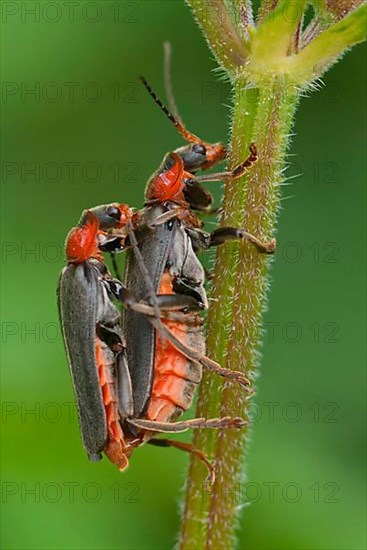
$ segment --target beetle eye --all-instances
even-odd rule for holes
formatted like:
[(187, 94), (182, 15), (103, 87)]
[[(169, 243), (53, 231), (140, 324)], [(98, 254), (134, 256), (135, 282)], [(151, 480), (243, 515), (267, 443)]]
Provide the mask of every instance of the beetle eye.
[(121, 217), (121, 213), (119, 209), (115, 206), (109, 206), (106, 211), (107, 215), (119, 221)]
[(198, 154), (205, 156), (206, 154), (206, 149), (205, 145), (200, 143), (195, 143), (192, 148), (193, 152), (197, 153)]

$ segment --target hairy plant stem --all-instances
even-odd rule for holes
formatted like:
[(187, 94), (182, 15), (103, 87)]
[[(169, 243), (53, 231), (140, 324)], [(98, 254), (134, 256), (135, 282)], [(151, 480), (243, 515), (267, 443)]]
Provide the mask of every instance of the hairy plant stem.
[(222, 0), (212, 0), (208, 2), (200, 0), (187, 0), (195, 16), (200, 23), (205, 35), (209, 37), (208, 44), (217, 58), (219, 63), (229, 71), (235, 70), (245, 62), (248, 54), (248, 47), (245, 41), (242, 40), (235, 26), (231, 16)]
[[(297, 88), (283, 78), (275, 77), (257, 88), (246, 89), (244, 81), (240, 79), (235, 82), (235, 90), (231, 148), (231, 165), (235, 166), (246, 157), (250, 143), (255, 140), (259, 153), (259, 161), (242, 179), (227, 182), (224, 197), (224, 212), (221, 225), (240, 226), (265, 240), (274, 234), (286, 148), (298, 98)], [(245, 242), (239, 245), (234, 243), (218, 249), (212, 292), (212, 300), (208, 320), (208, 354), (224, 366), (234, 369), (240, 369), (253, 379), (257, 363), (257, 348), (261, 330), (261, 318), (266, 299), (269, 258), (259, 253), (254, 247)], [(239, 484), (242, 480), (243, 457), (247, 449), (246, 429), (241, 435), (236, 429), (215, 431), (199, 430), (194, 437), (194, 446), (205, 450), (215, 459), (216, 479), (213, 487), (205, 486), (203, 466), (195, 459), (191, 460), (180, 546), (182, 550), (207, 548), (216, 550), (233, 548), (235, 530), (239, 509)], [(199, 392), (197, 416), (231, 415), (247, 417), (249, 400), (242, 389), (234, 384), (221, 381), (206, 373)]]
[[(233, 118), (231, 144), (230, 166), (234, 167), (246, 159), (250, 142), (256, 142), (260, 160), (240, 179), (226, 182), (221, 225), (241, 227), (264, 241), (274, 237), (286, 150), (300, 91), (311, 87), (348, 48), (364, 40), (367, 5), (357, 0), (345, 0), (345, 16), (336, 22), (330, 10), (336, 8), (331, 0), (323, 6), (327, 16), (321, 27), (317, 14), (306, 32), (301, 36), (303, 13), (310, 1), (262, 0), (256, 26), (253, 22), (251, 4), (246, 0), (237, 3), (231, 0), (187, 0), (205, 35), (209, 46), (234, 86)], [(246, 242), (226, 244), (218, 249), (208, 319), (208, 355), (227, 368), (243, 371), (249, 379), (256, 379), (262, 315), (265, 306), (268, 286), (269, 259)], [(215, 463), (216, 479), (213, 486), (206, 486), (204, 466), (194, 456), (190, 463), (179, 546), (181, 550), (228, 550), (233, 548), (240, 506), (243, 460), (247, 458), (248, 430), (223, 429), (219, 431), (198, 430), (194, 437), (194, 445), (205, 452)], [(249, 419), (249, 401), (244, 389), (205, 373), (198, 396), (197, 417), (241, 416)], [(297, 8), (291, 17), (287, 10)]]

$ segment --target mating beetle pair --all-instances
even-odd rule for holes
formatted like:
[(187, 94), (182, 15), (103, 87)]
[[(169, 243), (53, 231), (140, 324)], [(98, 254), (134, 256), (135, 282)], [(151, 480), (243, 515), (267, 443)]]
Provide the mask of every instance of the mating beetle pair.
[[(175, 433), (194, 427), (242, 427), (246, 422), (240, 418), (198, 419), (177, 422), (178, 417), (191, 406), (195, 389), (200, 381), (203, 367), (239, 383), (250, 393), (249, 382), (242, 373), (223, 368), (205, 356), (205, 343), (201, 318), (199, 312), (207, 308), (204, 270), (196, 255), (196, 251), (221, 244), (230, 239), (248, 239), (262, 252), (274, 252), (274, 240), (264, 244), (241, 229), (220, 228), (211, 233), (204, 232), (194, 210), (207, 211), (211, 204), (211, 195), (201, 186), (201, 182), (240, 176), (256, 159), (256, 148), (252, 144), (249, 158), (233, 171), (197, 177), (195, 171), (210, 167), (226, 155), (223, 144), (208, 144), (186, 130), (180, 118), (168, 111), (144, 80), (147, 89), (189, 144), (168, 154), (159, 169), (148, 182), (145, 207), (135, 214), (127, 205), (113, 204), (94, 208), (84, 212), (78, 226), (69, 233), (66, 246), (68, 264), (61, 274), (58, 289), (60, 318), (78, 405), (79, 419), (84, 447), (92, 460), (98, 460), (102, 452), (123, 471), (134, 448), (145, 442), (166, 446), (174, 446), (193, 453), (205, 462), (213, 479), (213, 468), (204, 453), (188, 444), (154, 437), (156, 433)], [(120, 252), (126, 249), (128, 257), (125, 284), (111, 276), (103, 260), (102, 251)], [(114, 299), (123, 304), (123, 322), (120, 324), (120, 312), (114, 304)]]

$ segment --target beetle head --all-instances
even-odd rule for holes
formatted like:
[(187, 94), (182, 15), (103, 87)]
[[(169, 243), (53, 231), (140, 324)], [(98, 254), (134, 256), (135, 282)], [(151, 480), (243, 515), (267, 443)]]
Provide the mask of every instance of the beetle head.
[(199, 140), (192, 142), (188, 145), (176, 149), (175, 152), (183, 159), (185, 168), (189, 172), (194, 172), (200, 169), (206, 169), (226, 157), (226, 150), (224, 145), (221, 143), (210, 144)]
[(122, 228), (131, 220), (133, 213), (131, 209), (125, 204), (111, 203), (112, 204), (98, 206), (89, 210), (84, 212), (78, 226), (83, 226), (85, 222), (85, 217), (89, 211), (98, 219), (99, 229), (104, 230), (115, 228)]
[(84, 211), (77, 227), (73, 228), (68, 235), (66, 241), (66, 255), (69, 263), (81, 263), (91, 258), (101, 259), (102, 257), (99, 247), (98, 236), (101, 231), (113, 228), (122, 228), (131, 220), (133, 213), (131, 209), (125, 204), (114, 203), (100, 206)]

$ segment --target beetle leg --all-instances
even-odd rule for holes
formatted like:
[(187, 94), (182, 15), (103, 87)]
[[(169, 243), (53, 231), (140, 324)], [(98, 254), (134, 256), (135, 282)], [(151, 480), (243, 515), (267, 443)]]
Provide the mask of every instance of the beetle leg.
[(128, 366), (126, 354), (126, 350), (125, 349), (119, 353), (116, 358), (117, 376), (117, 383), (118, 397), (119, 411), (122, 417), (125, 418), (133, 415), (133, 395), (131, 378)]
[[(199, 303), (193, 297), (189, 296), (175, 294), (171, 295), (157, 295), (157, 302), (160, 312), (160, 319), (164, 319), (170, 321), (184, 322), (188, 325), (197, 324), (197, 319), (192, 319), (188, 316), (188, 312), (192, 311), (203, 310), (201, 303)], [(153, 306), (143, 301), (138, 302), (134, 300), (131, 293), (125, 287), (124, 297), (120, 299), (126, 308), (151, 318), (156, 316)], [(154, 327), (158, 330), (162, 333), (159, 327)], [(162, 336), (166, 337), (164, 333)]]
[(111, 328), (99, 323), (96, 325), (96, 331), (99, 338), (107, 344), (116, 355), (115, 361), (116, 365), (117, 385), (117, 391), (119, 410), (120, 413), (123, 418), (133, 415), (133, 403), (131, 378), (128, 366), (126, 354), (126, 349), (120, 335)]
[[(157, 227), (175, 218), (179, 215), (179, 209), (178, 208), (174, 209), (171, 209), (157, 217), (153, 223), (147, 224), (141, 224), (135, 229), (133, 231), (136, 241), (139, 242), (144, 241), (147, 235)], [(129, 232), (129, 236), (127, 242), (133, 246), (133, 244), (131, 241), (131, 228)]]
[[(155, 316), (155, 308), (145, 303), (135, 301), (131, 292), (121, 284), (121, 290), (118, 296), (125, 306), (139, 313), (146, 315), (154, 327), (163, 337), (168, 339), (176, 349), (182, 353), (186, 357), (195, 362), (199, 362), (203, 367), (214, 373), (232, 380), (238, 383), (245, 388), (249, 395), (253, 395), (253, 390), (249, 387), (250, 382), (243, 373), (222, 367), (217, 363), (195, 349), (188, 346), (182, 342), (161, 322), (160, 318)], [(161, 313), (159, 309), (159, 317)]]
[(249, 379), (241, 372), (221, 367), (220, 365), (203, 354), (199, 351), (186, 345), (177, 338), (160, 320), (150, 316), (149, 319), (152, 324), (164, 337), (168, 339), (175, 348), (186, 357), (192, 361), (200, 363), (203, 367), (212, 372), (219, 375), (234, 381), (244, 387), (249, 395), (253, 395), (253, 389), (249, 387), (250, 383)]
[(253, 142), (249, 147), (250, 151), (250, 155), (246, 159), (246, 160), (237, 166), (232, 170), (209, 174), (205, 175), (197, 176), (190, 181), (194, 184), (196, 182), (206, 182), (219, 181), (228, 178), (235, 179), (241, 177), (247, 170), (250, 167), (258, 160), (257, 150), (256, 146)]
[[(154, 313), (154, 316), (148, 316), (149, 320), (154, 327), (161, 335), (169, 340), (175, 348), (188, 358), (193, 361), (199, 362), (202, 366), (210, 371), (235, 381), (246, 388), (249, 395), (253, 394), (253, 390), (249, 388), (250, 382), (242, 372), (232, 370), (226, 368), (222, 368), (219, 364), (207, 357), (199, 351), (184, 344), (163, 324), (160, 318), (161, 315), (155, 292), (141, 253), (138, 246), (135, 236), (130, 224), (127, 224), (128, 232), (135, 255), (149, 292), (149, 299), (151, 300)], [(138, 306), (150, 307), (143, 304), (134, 304), (134, 310)], [(125, 292), (131, 292), (125, 286)]]
[(194, 179), (193, 181), (187, 180), (183, 193), (186, 200), (190, 205), (191, 208), (198, 210), (202, 212), (207, 212), (211, 209), (211, 205), (213, 200), (212, 195)]
[[(172, 343), (171, 333), (163, 324), (160, 319), (162, 316), (161, 307), (167, 311), (178, 309), (187, 309), (192, 310), (203, 309), (199, 296), (188, 292), (187, 296), (180, 292), (171, 297), (166, 295), (157, 296), (154, 290), (153, 285), (140, 250), (138, 244), (136, 236), (130, 224), (127, 225), (129, 238), (138, 264), (148, 290), (148, 299), (151, 305), (144, 303), (133, 301), (131, 293), (125, 286), (124, 293), (128, 300), (125, 299), (125, 305), (137, 312), (145, 314), (149, 317), (149, 321), (153, 323), (153, 315), (155, 318), (156, 323), (152, 324), (163, 337), (168, 337)], [(157, 220), (167, 220), (169, 214), (170, 218), (176, 217), (177, 211), (168, 211), (157, 218)]]
[(242, 428), (248, 425), (248, 422), (239, 417), (230, 417), (226, 416), (226, 417), (210, 419), (198, 418), (183, 421), (173, 422), (160, 422), (143, 419), (129, 418), (128, 417), (127, 422), (140, 429), (156, 432), (169, 433), (180, 433), (190, 429), (209, 428), (217, 429), (224, 428)]
[(131, 223), (127, 223), (127, 227), (129, 239), (141, 273), (143, 277), (147, 290), (148, 288), (149, 299), (151, 303), (155, 313), (155, 317), (159, 320), (160, 316), (160, 312), (155, 291), (149, 274), (147, 269), (142, 255), (138, 245), (137, 239), (132, 226)]
[[(219, 375), (235, 381), (245, 388), (249, 395), (252, 395), (253, 391), (249, 386), (250, 382), (243, 373), (229, 369), (224, 368), (197, 350), (188, 346), (179, 340), (161, 321), (161, 313), (159, 305), (158, 296), (154, 295), (155, 307), (143, 302), (136, 302), (131, 291), (120, 282), (113, 280), (114, 286), (113, 293), (125, 306), (139, 313), (146, 315), (154, 327), (163, 337), (168, 339), (176, 349), (182, 353), (186, 357), (193, 361), (199, 362), (202, 366), (210, 371)], [(180, 300), (184, 298), (188, 302), (189, 296), (178, 297)], [(155, 311), (158, 310), (158, 317)], [(164, 299), (168, 298), (165, 295)]]
[(115, 353), (118, 353), (124, 349), (124, 346), (122, 342), (121, 337), (114, 329), (109, 326), (107, 326), (102, 323), (97, 323), (96, 328), (96, 333), (98, 337), (112, 349)]
[(218, 246), (228, 241), (245, 239), (255, 246), (260, 253), (273, 254), (276, 248), (276, 240), (272, 239), (269, 241), (262, 241), (253, 235), (247, 232), (242, 229), (230, 227), (221, 227), (210, 233), (206, 233), (200, 230), (187, 228), (186, 230), (189, 235), (196, 250), (200, 249), (208, 249), (214, 246)]
[(116, 253), (123, 251), (126, 247), (126, 235), (114, 234), (103, 236), (103, 240), (100, 237), (99, 248), (102, 252), (108, 252), (110, 256), (112, 264), (113, 272), (115, 277), (120, 280), (122, 279), (121, 275), (116, 259)]
[(209, 460), (206, 454), (192, 445), (184, 442), (174, 440), (164, 439), (160, 439), (152, 438), (147, 443), (157, 446), (164, 447), (174, 447), (176, 448), (192, 454), (204, 463), (207, 468), (208, 472), (208, 476), (207, 481), (209, 484), (213, 484), (215, 480), (215, 470), (213, 464)]
[(243, 239), (247, 240), (255, 246), (260, 252), (268, 254), (272, 254), (275, 252), (276, 244), (276, 240), (272, 239), (269, 241), (262, 241), (253, 235), (241, 229), (234, 228), (230, 227), (222, 227), (224, 228), (219, 228), (210, 233), (210, 240), (209, 247), (221, 245), (227, 241), (239, 239)]
[(196, 308), (192, 308), (190, 309), (202, 310), (206, 309), (206, 305), (202, 302), (203, 298), (199, 291), (198, 293), (198, 287), (200, 290), (201, 283), (187, 277), (181, 276), (176, 276), (173, 281), (172, 287), (176, 295), (181, 295), (188, 296), (194, 299), (196, 303)]
[[(194, 296), (180, 294), (156, 295), (156, 302), (160, 311), (160, 317), (165, 318), (170, 318), (168, 313), (177, 311), (180, 312), (182, 311), (184, 316), (175, 318), (175, 319), (183, 321), (187, 316), (185, 311), (193, 311), (203, 309), (201, 304)], [(123, 304), (126, 308), (151, 317), (156, 315), (154, 307), (147, 302), (142, 301), (138, 302), (134, 297), (133, 293), (120, 281), (116, 279), (104, 279), (110, 293)]]
[(182, 294), (176, 293), (178, 294), (165, 294), (157, 295), (157, 301), (159, 308), (162, 312), (181, 311), (191, 311), (202, 310), (204, 306), (198, 299), (190, 295)]
[[(115, 296), (127, 307), (139, 313), (146, 315), (154, 327), (162, 336), (170, 341), (174, 347), (186, 357), (195, 362), (199, 362), (202, 366), (210, 371), (219, 375), (235, 381), (245, 388), (249, 395), (253, 395), (253, 391), (250, 387), (250, 382), (243, 373), (233, 370), (221, 367), (220, 365), (197, 350), (188, 346), (179, 340), (161, 321), (161, 313), (159, 305), (159, 296), (154, 296), (159, 314), (157, 318), (155, 308), (146, 303), (140, 302), (136, 302), (131, 291), (120, 282), (114, 281), (119, 287), (119, 291), (115, 290)], [(190, 296), (178, 296), (178, 300), (189, 300)], [(165, 301), (168, 297), (163, 295)]]
[(98, 247), (101, 251), (106, 252), (113, 253), (118, 252), (124, 250), (125, 246), (125, 242), (126, 236), (118, 234), (112, 234), (103, 237), (99, 242)]
[(107, 286), (109, 291), (115, 299), (119, 300), (126, 308), (149, 316), (154, 316), (156, 313), (154, 307), (145, 302), (137, 302), (131, 290), (123, 284), (120, 280), (116, 279), (109, 279), (105, 278), (104, 282)]

